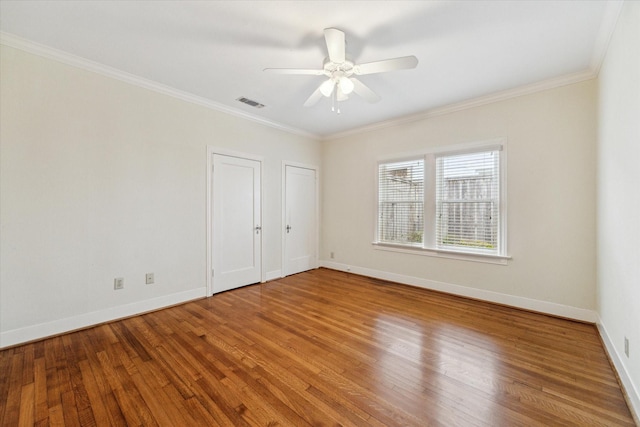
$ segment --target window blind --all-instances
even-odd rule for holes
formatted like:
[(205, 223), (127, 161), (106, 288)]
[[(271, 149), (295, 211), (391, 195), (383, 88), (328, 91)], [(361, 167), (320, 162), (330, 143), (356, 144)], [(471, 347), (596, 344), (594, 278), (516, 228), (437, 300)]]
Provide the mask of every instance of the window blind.
[(423, 241), (424, 217), (424, 159), (419, 159), (379, 164), (378, 177), (378, 241), (382, 243), (390, 243), (416, 245), (422, 245)]
[(440, 155), (436, 157), (436, 244), (438, 248), (488, 253), (499, 253), (500, 195), (500, 175), (499, 160), (500, 150), (451, 155)]

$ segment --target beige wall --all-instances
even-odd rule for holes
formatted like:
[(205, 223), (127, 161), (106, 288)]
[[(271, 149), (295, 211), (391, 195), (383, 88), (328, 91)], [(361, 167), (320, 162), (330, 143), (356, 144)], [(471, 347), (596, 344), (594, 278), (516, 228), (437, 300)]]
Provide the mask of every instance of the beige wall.
[[(605, 341), (636, 409), (636, 413), (640, 416), (640, 2), (625, 2), (599, 76), (598, 194), (598, 305)], [(624, 353), (624, 337), (629, 339), (629, 358)]]
[[(572, 315), (572, 308), (594, 312), (596, 306), (595, 283), (595, 182), (596, 144), (596, 82), (592, 80), (374, 131), (324, 142), (323, 225), (321, 257), (327, 264), (357, 272), (393, 278), (400, 274), (407, 282), (542, 310), (557, 304), (561, 306), (556, 313)], [(379, 158), (441, 146), (485, 140), (507, 138), (508, 254), (513, 257), (506, 266), (375, 250), (371, 243), (374, 237), (376, 200), (375, 189), (375, 166)], [(550, 303), (538, 306), (530, 300)]]
[[(206, 154), (208, 145), (264, 157), (264, 267), (267, 272), (278, 272), (281, 267), (281, 178), (282, 160), (320, 165), (320, 142), (242, 119), (19, 50), (1, 46), (1, 113), (0, 214), (2, 237), (0, 251), (0, 342), (2, 346), (203, 295), (206, 283)], [(113, 291), (114, 277), (125, 277), (125, 290)], [(156, 284), (144, 285), (144, 274), (154, 271)]]

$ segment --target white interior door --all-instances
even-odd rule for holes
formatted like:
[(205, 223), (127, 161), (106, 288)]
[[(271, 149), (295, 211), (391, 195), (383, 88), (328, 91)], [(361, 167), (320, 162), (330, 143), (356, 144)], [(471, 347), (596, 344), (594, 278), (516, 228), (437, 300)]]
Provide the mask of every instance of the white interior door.
[(317, 218), (316, 171), (312, 169), (287, 165), (285, 165), (285, 222), (284, 245), (284, 276), (289, 275), (312, 269), (317, 267)]
[(212, 253), (213, 279), (213, 293), (220, 292), (261, 281), (261, 199), (261, 165), (259, 161), (217, 154), (213, 154), (213, 179), (212, 233), (213, 249)]

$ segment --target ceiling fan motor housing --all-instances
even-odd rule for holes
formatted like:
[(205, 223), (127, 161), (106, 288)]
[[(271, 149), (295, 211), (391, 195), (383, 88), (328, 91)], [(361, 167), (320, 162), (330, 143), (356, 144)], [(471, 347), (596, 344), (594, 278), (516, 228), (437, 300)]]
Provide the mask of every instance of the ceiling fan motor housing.
[(330, 79), (321, 86), (321, 91), (326, 98), (332, 95), (336, 85), (340, 90), (342, 96), (340, 100), (345, 100), (347, 99), (346, 95), (350, 94), (354, 89), (354, 84), (348, 78), (354, 74), (354, 63), (349, 60), (339, 63), (331, 61), (330, 58), (325, 58), (323, 65), (324, 73)]

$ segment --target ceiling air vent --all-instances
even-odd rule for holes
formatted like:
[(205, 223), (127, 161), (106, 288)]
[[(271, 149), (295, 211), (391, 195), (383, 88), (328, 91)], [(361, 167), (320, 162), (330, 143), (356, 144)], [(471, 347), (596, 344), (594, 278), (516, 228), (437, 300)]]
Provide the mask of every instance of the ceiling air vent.
[(236, 100), (246, 104), (253, 107), (258, 108), (262, 108), (266, 105), (264, 105), (256, 101), (249, 99), (245, 97), (239, 97), (241, 98), (237, 98)]

